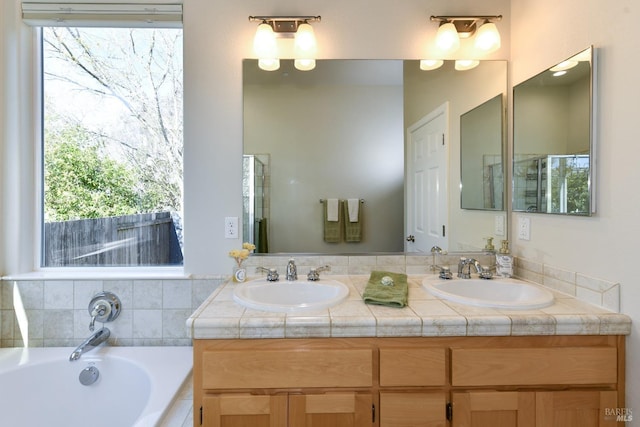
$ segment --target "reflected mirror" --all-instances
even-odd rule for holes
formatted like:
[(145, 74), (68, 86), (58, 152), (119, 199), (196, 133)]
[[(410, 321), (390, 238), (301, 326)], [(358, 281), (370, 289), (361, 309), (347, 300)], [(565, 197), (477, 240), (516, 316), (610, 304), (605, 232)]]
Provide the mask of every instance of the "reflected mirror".
[(498, 210), (503, 210), (504, 192), (503, 137), (504, 139), (503, 124), (504, 111), (503, 104), (503, 96), (500, 94), (462, 115), (460, 120), (461, 132), (461, 209)]
[[(425, 218), (445, 243), (440, 246), (449, 251), (482, 249), (484, 238), (493, 234), (496, 212), (466, 211), (460, 209), (460, 116), (494, 97), (505, 93), (507, 84), (506, 61), (483, 61), (474, 71), (455, 71), (452, 62), (434, 71), (420, 71), (419, 61), (385, 60), (319, 60), (314, 71), (300, 72), (288, 61), (281, 61), (280, 71), (266, 72), (258, 69), (256, 60), (246, 59), (243, 63), (244, 154), (243, 181), (243, 238), (256, 244), (258, 253), (323, 253), (328, 254), (413, 252), (430, 249), (429, 242), (407, 242), (408, 230), (406, 225), (407, 205), (405, 184), (406, 130), (444, 104), (448, 106), (445, 134), (446, 160), (441, 188), (446, 188), (444, 213)], [(325, 210), (328, 199), (339, 199), (343, 221), (337, 241), (327, 240)], [(357, 223), (351, 225), (346, 208), (349, 200), (357, 200), (359, 208)], [(346, 228), (358, 228), (359, 236), (354, 241), (346, 238)], [(505, 234), (495, 236), (504, 240)]]
[(513, 211), (519, 211), (588, 216), (595, 212), (594, 178), (595, 174), (593, 125), (594, 85), (594, 61), (593, 48), (589, 48), (514, 87), (514, 146), (513, 169)]

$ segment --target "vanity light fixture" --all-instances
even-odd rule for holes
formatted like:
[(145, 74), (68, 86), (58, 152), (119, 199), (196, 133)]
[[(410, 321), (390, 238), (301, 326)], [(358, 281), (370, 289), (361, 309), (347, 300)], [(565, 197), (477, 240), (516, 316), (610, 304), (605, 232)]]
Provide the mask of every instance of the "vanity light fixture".
[(279, 69), (282, 52), (278, 52), (277, 38), (293, 38), (293, 55), (295, 68), (302, 71), (307, 71), (315, 68), (315, 60), (317, 53), (317, 45), (313, 28), (308, 22), (317, 22), (321, 20), (321, 16), (249, 16), (249, 22), (260, 22), (254, 37), (254, 51), (258, 59), (258, 64), (261, 69), (268, 71), (273, 71)]
[[(500, 35), (494, 22), (500, 21), (503, 15), (495, 15), (491, 16), (430, 16), (431, 22), (439, 22), (439, 27), (436, 36), (435, 43), (443, 58), (454, 53), (460, 48), (460, 39), (469, 39), (475, 35), (474, 48), (477, 52), (478, 56), (493, 52), (499, 48), (501, 44), (501, 40)], [(426, 59), (420, 61), (420, 66), (421, 70), (434, 70), (440, 67), (443, 62), (442, 60)], [(476, 60), (456, 60), (455, 67), (456, 70), (469, 70), (476, 67), (480, 62)], [(476, 53), (471, 56), (476, 58)]]
[(436, 37), (436, 46), (445, 54), (450, 54), (455, 52), (460, 46), (460, 39), (466, 39), (471, 37), (476, 33), (475, 48), (483, 53), (489, 53), (497, 50), (500, 46), (500, 35), (494, 22), (500, 21), (503, 15), (495, 15), (493, 16), (430, 16), (431, 21), (440, 23)]

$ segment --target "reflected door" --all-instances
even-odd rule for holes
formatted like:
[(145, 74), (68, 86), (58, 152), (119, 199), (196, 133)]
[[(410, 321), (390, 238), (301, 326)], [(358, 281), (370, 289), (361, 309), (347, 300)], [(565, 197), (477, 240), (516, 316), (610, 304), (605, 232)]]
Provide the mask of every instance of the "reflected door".
[(407, 150), (408, 154), (407, 165), (407, 239), (405, 247), (407, 252), (428, 252), (432, 246), (438, 246), (445, 250), (449, 249), (446, 234), (448, 213), (446, 175), (447, 177), (447, 140), (446, 129), (448, 109), (448, 104), (445, 103), (416, 123), (408, 128)]

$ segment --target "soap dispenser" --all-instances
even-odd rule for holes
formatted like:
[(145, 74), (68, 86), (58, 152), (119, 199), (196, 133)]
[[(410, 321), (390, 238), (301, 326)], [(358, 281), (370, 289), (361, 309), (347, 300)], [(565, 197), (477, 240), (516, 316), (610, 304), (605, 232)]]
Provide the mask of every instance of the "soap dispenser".
[(499, 251), (496, 255), (496, 272), (500, 277), (507, 278), (512, 277), (513, 273), (513, 258), (509, 252), (509, 244), (508, 240), (501, 240), (502, 245)]

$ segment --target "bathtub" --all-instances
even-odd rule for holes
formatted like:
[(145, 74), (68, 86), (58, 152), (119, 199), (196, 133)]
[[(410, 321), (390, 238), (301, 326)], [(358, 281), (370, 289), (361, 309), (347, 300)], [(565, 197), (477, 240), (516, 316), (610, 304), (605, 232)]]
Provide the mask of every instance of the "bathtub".
[[(71, 362), (67, 359), (74, 348), (0, 348), (0, 426), (33, 426), (66, 427), (86, 426), (97, 427), (149, 427), (158, 425), (184, 382), (189, 377), (192, 367), (192, 347), (101, 347), (83, 355), (78, 361)], [(89, 385), (81, 385), (80, 374), (86, 369), (92, 373), (84, 372), (83, 379), (89, 378), (96, 381)]]

